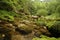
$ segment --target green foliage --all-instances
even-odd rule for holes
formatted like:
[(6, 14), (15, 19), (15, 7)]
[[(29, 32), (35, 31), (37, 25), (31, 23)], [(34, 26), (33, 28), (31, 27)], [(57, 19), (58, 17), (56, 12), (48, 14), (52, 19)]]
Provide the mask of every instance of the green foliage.
[(36, 15), (40, 16), (44, 16), (48, 15), (48, 11), (44, 9), (39, 9), (41, 10), (38, 10)]
[(8, 2), (0, 1), (0, 10), (4, 10), (11, 11), (13, 10), (12, 6), (7, 3)]
[(60, 5), (56, 8), (56, 12), (59, 13), (60, 13)]
[[(55, 31), (58, 30), (58, 32), (57, 33), (60, 32), (60, 27), (59, 26), (60, 26), (60, 0), (54, 0), (49, 2), (40, 2), (40, 0), (31, 1), (31, 0), (0, 0), (0, 19), (2, 19), (2, 20), (7, 20), (7, 21), (14, 21), (14, 19), (15, 17), (21, 18), (22, 20), (30, 20), (36, 23), (36, 26), (38, 24), (40, 26), (40, 25), (45, 25), (48, 26), (49, 29), (51, 28), (51, 29), (54, 29)], [(42, 38), (33, 38), (33, 40), (60, 40), (60, 38), (58, 39), (53, 37), (51, 38), (46, 36), (42, 36)], [(21, 29), (25, 29), (26, 30), (27, 29), (28, 31), (30, 26), (27, 26), (25, 25), (24, 27), (21, 27)], [(31, 18), (31, 15), (37, 15), (38, 16), (38, 18)], [(25, 29), (25, 27), (27, 28)], [(59, 19), (59, 20), (58, 19)], [(58, 20), (58, 21), (57, 20)], [(30, 22), (30, 21), (29, 21)], [(58, 22), (59, 21), (59, 22)], [(19, 24), (20, 25), (20, 24)], [(32, 25), (33, 25), (33, 24)], [(57, 27), (58, 27), (58, 28)], [(57, 29), (56, 29), (57, 28)]]
[(10, 12), (2, 10), (0, 10), (0, 19), (11, 21), (15, 20), (14, 19), (14, 15), (15, 16), (17, 17), (19, 15), (13, 12)]
[[(55, 30), (55, 33), (59, 34), (57, 33), (60, 33), (60, 21), (57, 21), (49, 28), (53, 30), (51, 31)], [(56, 31), (57, 31), (58, 32), (56, 32)], [(57, 36), (58, 36), (59, 35), (57, 35)]]
[(60, 38), (56, 38), (52, 37), (51, 38), (43, 35), (41, 35), (41, 38), (36, 38), (38, 37), (31, 39), (34, 40), (60, 40)]
[(35, 38), (32, 40), (57, 40), (59, 39), (53, 38)]

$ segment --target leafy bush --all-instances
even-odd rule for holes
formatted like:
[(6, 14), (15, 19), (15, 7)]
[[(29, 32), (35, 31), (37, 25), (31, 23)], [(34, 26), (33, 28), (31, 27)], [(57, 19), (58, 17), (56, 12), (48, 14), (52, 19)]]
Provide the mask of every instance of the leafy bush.
[(19, 15), (13, 12), (11, 12), (0, 10), (0, 19), (11, 21), (13, 21), (15, 16), (17, 17)]
[(0, 1), (0, 10), (4, 10), (11, 11), (13, 10), (12, 6), (8, 3), (3, 1)]
[(36, 15), (40, 16), (44, 16), (48, 15), (48, 11), (44, 9), (39, 9), (41, 10), (38, 10)]
[(59, 13), (60, 13), (60, 5), (56, 8), (56, 12)]
[(50, 33), (51, 31), (52, 36), (56, 37), (60, 37), (60, 21), (56, 21), (49, 29)]

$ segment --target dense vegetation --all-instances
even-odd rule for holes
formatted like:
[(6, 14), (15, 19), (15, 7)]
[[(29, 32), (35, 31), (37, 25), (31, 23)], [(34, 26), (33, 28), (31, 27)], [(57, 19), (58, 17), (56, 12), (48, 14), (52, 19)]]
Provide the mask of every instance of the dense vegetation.
[(0, 40), (60, 40), (60, 0), (52, 0), (54, 1), (50, 0), (41, 0), (43, 1), (37, 0), (0, 0)]

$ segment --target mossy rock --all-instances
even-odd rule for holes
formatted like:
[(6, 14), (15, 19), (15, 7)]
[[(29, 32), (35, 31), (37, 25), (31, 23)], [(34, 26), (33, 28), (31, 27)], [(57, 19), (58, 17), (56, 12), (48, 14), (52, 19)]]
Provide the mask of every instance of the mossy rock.
[(19, 30), (26, 31), (24, 32), (28, 33), (32, 31), (34, 29), (29, 26), (25, 24), (21, 24), (19, 25), (18, 26)]

